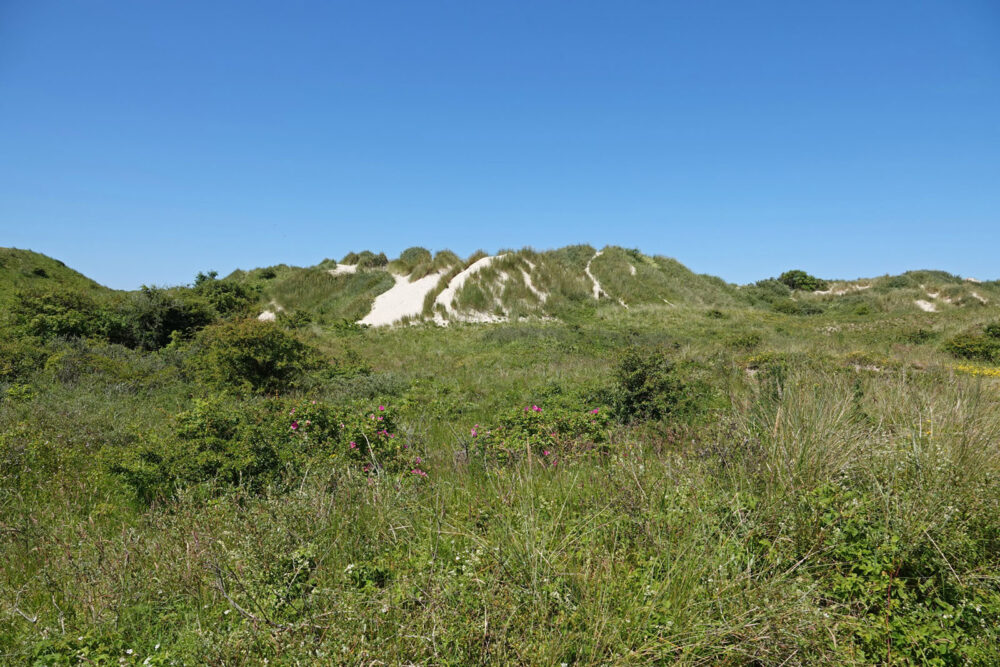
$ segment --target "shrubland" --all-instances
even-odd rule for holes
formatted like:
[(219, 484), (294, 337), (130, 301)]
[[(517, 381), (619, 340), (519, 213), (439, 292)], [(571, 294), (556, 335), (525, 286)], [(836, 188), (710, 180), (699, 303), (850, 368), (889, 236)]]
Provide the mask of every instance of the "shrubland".
[[(369, 329), (330, 318), (255, 320), (253, 307), (269, 297), (261, 285), (295, 275), (287, 266), (219, 279), (207, 273), (190, 287), (114, 293), (72, 285), (43, 289), (32, 279), (9, 290), (0, 342), (0, 661), (11, 664), (576, 664), (997, 664), (1000, 656), (1000, 368), (989, 341), (998, 340), (995, 305), (956, 307), (947, 313), (918, 313), (893, 292), (859, 295), (852, 306), (775, 281), (739, 289), (688, 273), (664, 284), (660, 302), (593, 300), (586, 284), (556, 266), (582, 268), (595, 252), (579, 246), (552, 252), (536, 282), (552, 289), (559, 320), (532, 318), (491, 325), (416, 326)], [(603, 253), (591, 266), (603, 281), (634, 263), (637, 273), (653, 266), (626, 251)], [(818, 306), (812, 314), (771, 306), (784, 300)], [(414, 250), (413, 271), (429, 259)]]

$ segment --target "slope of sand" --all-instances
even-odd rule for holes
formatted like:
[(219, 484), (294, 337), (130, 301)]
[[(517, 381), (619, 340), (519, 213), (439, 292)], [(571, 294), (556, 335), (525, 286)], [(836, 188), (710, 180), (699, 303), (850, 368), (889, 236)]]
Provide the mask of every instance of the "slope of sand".
[(356, 273), (358, 268), (358, 265), (341, 264), (337, 264), (334, 269), (329, 269), (328, 273), (334, 276), (343, 274)]
[(593, 294), (595, 299), (599, 299), (602, 293), (606, 294), (599, 282), (592, 273), (590, 268), (593, 260), (603, 254), (603, 250), (596, 252), (594, 256), (589, 260), (585, 268), (585, 273), (593, 281)]
[(915, 304), (922, 310), (925, 312), (937, 312), (937, 308), (934, 304), (925, 300), (915, 300)]
[[(467, 321), (497, 321), (496, 317), (484, 314), (482, 319), (477, 316), (470, 318), (460, 316), (451, 304), (458, 291), (471, 276), (492, 264), (495, 260), (505, 256), (503, 255), (484, 257), (478, 260), (458, 274), (451, 280), (446, 288), (435, 298), (435, 306), (443, 304), (450, 317)], [(439, 324), (443, 322), (439, 315), (434, 318)]]
[(376, 297), (371, 310), (359, 323), (374, 326), (384, 326), (392, 324), (407, 316), (418, 316), (422, 311), (425, 297), (436, 285), (446, 270), (442, 270), (411, 282), (408, 277), (393, 275), (396, 285)]

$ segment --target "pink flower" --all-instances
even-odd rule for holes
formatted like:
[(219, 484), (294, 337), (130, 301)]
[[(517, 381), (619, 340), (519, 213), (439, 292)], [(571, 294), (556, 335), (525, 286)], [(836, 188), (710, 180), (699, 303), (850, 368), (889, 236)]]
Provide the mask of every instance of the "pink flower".
[(477, 431), (474, 427), (472, 430), (471, 428), (471, 433), (472, 437), (476, 437), (477, 435)]
[(315, 405), (317, 403), (316, 400), (313, 400), (312, 399), (311, 404)]
[(307, 419), (305, 422), (306, 427), (307, 426), (311, 425), (311, 421)]
[(293, 430), (297, 430), (298, 428), (298, 423), (297, 421), (293, 421), (291, 425), (291, 429)]
[(384, 417), (380, 415), (380, 416), (377, 417), (377, 421), (383, 421)]
[(411, 474), (427, 477), (427, 473), (423, 471), (418, 468), (414, 468), (416, 469), (411, 470)]
[(295, 408), (292, 408), (290, 414), (293, 415), (295, 414)]
[(415, 458), (415, 462), (416, 464), (420, 464), (422, 461), (421, 456), (420, 458), (419, 456)]
[(556, 432), (552, 432), (551, 434), (550, 432), (550, 437), (555, 438), (557, 437), (557, 433)]
[(535, 412), (542, 412), (542, 409), (538, 406), (533, 404), (532, 409)]
[(353, 441), (351, 441), (350, 444), (350, 448), (352, 449), (356, 449), (357, 447), (356, 443)]
[(599, 408), (596, 408), (592, 410), (589, 412), (592, 414), (598, 414), (599, 412)]
[(383, 411), (385, 410), (385, 406), (384, 405), (381, 405), (377, 407), (379, 411)]
[(542, 456), (548, 456), (550, 452), (548, 451), (550, 450), (543, 450), (542, 454), (544, 455)]

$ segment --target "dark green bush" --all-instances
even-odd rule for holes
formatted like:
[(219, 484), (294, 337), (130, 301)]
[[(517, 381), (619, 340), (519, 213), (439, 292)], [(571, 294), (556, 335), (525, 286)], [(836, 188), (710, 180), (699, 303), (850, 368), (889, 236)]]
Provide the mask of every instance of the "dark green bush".
[(8, 382), (24, 378), (42, 366), (46, 358), (46, 354), (42, 347), (42, 341), (36, 338), (11, 337), (0, 340), (0, 381)]
[(953, 337), (945, 343), (945, 350), (957, 357), (990, 363), (1000, 363), (1000, 338), (985, 334), (965, 333)]
[(1000, 322), (996, 322), (986, 325), (984, 328), (984, 332), (986, 336), (993, 339), (1000, 340)]
[(139, 291), (130, 295), (102, 312), (100, 318), (102, 333), (109, 342), (121, 344), (134, 349), (155, 350), (163, 348), (176, 338), (189, 339), (194, 333), (216, 320), (216, 314), (210, 302), (183, 294), (174, 294), (159, 288), (143, 286)]
[(593, 451), (602, 451), (607, 440), (608, 419), (606, 413), (598, 408), (573, 410), (559, 407), (543, 409), (535, 404), (514, 410), (500, 419), (497, 424), (486, 429), (477, 426), (472, 429), (472, 453), (494, 463), (504, 463), (521, 459), (529, 454), (546, 464), (554, 466), (566, 458)]
[(775, 301), (771, 304), (771, 308), (776, 312), (791, 315), (811, 315), (823, 313), (823, 308), (817, 304), (802, 302), (787, 298)]
[(661, 419), (688, 410), (692, 405), (693, 396), (680, 374), (676, 365), (662, 349), (650, 349), (630, 348), (623, 353), (618, 362), (610, 395), (611, 410), (614, 417), (622, 422), (630, 422)]
[(820, 279), (801, 270), (791, 270), (783, 273), (779, 276), (778, 281), (793, 290), (799, 290), (811, 292), (826, 289), (828, 285), (827, 281)]
[(196, 352), (190, 362), (201, 380), (218, 389), (255, 392), (283, 392), (297, 385), (303, 377), (304, 372), (317, 365), (315, 353), (294, 336), (273, 322), (261, 322), (254, 319), (245, 319), (225, 322), (209, 326), (200, 332), (194, 342)]
[(59, 337), (86, 337), (98, 333), (101, 328), (101, 310), (96, 301), (87, 295), (76, 291), (62, 288), (58, 289), (37, 289), (16, 293), (12, 313), (14, 322), (31, 335), (47, 340)]
[(207, 399), (196, 400), (192, 408), (175, 416), (173, 431), (166, 436), (149, 437), (126, 451), (115, 450), (106, 452), (109, 470), (122, 479), (141, 501), (148, 502), (171, 495), (175, 489), (189, 484), (211, 481), (228, 486), (241, 486), (252, 491), (280, 482), (286, 474), (295, 477), (309, 465), (345, 463), (367, 474), (410, 472), (421, 469), (422, 460), (397, 434), (392, 412), (383, 406), (367, 411), (335, 408), (326, 403), (308, 400), (266, 399), (244, 402), (217, 395)]

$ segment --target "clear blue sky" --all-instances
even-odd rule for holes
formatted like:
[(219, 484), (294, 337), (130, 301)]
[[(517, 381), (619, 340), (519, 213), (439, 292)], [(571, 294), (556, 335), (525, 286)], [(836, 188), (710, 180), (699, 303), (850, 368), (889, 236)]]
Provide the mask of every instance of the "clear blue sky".
[(190, 282), (196, 272), (285, 263), (307, 265), (363, 247), (395, 253), (411, 244), (466, 253), (527, 245), (542, 249), (575, 243), (616, 244), (674, 257), (696, 270), (744, 283), (798, 267), (826, 277), (850, 278), (934, 267), (985, 279), (1000, 278), (1000, 4), (992, 0), (813, 2), (617, 1), (296, 2), (0, 0), (0, 244), (43, 251), (113, 288)]

